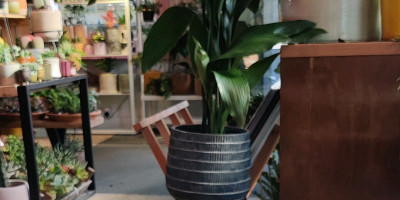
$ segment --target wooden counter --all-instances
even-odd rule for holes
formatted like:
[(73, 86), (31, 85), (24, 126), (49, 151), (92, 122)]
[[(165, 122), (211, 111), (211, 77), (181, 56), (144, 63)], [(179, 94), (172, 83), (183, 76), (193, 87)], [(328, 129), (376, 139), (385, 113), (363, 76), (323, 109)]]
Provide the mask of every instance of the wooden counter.
[(400, 43), (390, 42), (373, 42), (369, 43), (316, 44), (287, 46), (282, 48), (281, 71), (282, 84), (281, 95), (281, 188), (281, 200), (328, 200), (351, 199), (364, 200), (368, 199), (391, 200), (400, 200), (400, 91), (396, 90), (400, 82), (395, 81), (400, 75)]

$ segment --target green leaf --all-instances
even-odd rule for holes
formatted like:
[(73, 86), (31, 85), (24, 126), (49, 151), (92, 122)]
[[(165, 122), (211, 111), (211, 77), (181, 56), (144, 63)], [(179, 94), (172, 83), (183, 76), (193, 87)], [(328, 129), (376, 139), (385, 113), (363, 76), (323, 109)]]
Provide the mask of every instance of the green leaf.
[(265, 73), (270, 67), (273, 62), (277, 57), (280, 54), (278, 53), (262, 59), (250, 66), (249, 69), (244, 72), (245, 75), (248, 81), (250, 89), (252, 89), (257, 83), (261, 81)]
[(220, 71), (213, 71), (215, 78), (222, 101), (229, 113), (238, 125), (238, 126), (243, 127), (248, 109), (249, 104), (250, 100), (250, 88), (246, 78), (241, 70), (235, 69)]
[(191, 61), (192, 65), (192, 66), (196, 64), (194, 59), (195, 57), (194, 53), (196, 45), (193, 39), (194, 38), (200, 43), (202, 47), (205, 47), (207, 44), (207, 40), (208, 34), (203, 22), (202, 21), (199, 17), (194, 17), (191, 24), (190, 23), (190, 28), (188, 34), (188, 41), (187, 43)]
[[(206, 51), (202, 48), (201, 44), (195, 39), (193, 39), (196, 46), (195, 47), (194, 55), (195, 65), (192, 65), (192, 70), (195, 76), (195, 77), (199, 78), (203, 85), (206, 86), (207, 84), (207, 68), (208, 64), (210, 61), (209, 56), (208, 56)], [(204, 87), (205, 91), (207, 87)]]
[(291, 38), (291, 43), (306, 43), (310, 41), (313, 38), (319, 35), (327, 33), (325, 30), (317, 28), (312, 28), (314, 29), (306, 30), (306, 31), (299, 34)]
[[(217, 59), (221, 59), (241, 57), (253, 54), (259, 54), (271, 49), (275, 44), (282, 42), (288, 42), (289, 38), (286, 37), (281, 35), (277, 35), (266, 33), (255, 31), (254, 33), (249, 36), (243, 37), (237, 40), (235, 44), (224, 54), (220, 57)], [(245, 34), (248, 35), (250, 34)]]
[(296, 20), (294, 21), (280, 22), (262, 25), (254, 26), (250, 27), (249, 29), (250, 34), (253, 30), (251, 29), (258, 29), (257, 31), (265, 32), (266, 33), (284, 35), (288, 37), (292, 37), (293, 36), (301, 33), (309, 29), (311, 29), (315, 28), (316, 24), (312, 22), (305, 20)]
[(92, 5), (96, 3), (96, 0), (89, 0), (88, 4), (86, 5), (88, 6)]
[(260, 0), (251, 0), (249, 4), (248, 5), (248, 9), (252, 11), (254, 14), (259, 10)]
[(193, 19), (195, 14), (192, 10), (182, 7), (171, 7), (165, 11), (153, 26), (144, 44), (144, 48), (142, 60), (142, 71), (143, 73), (147, 71), (171, 50), (176, 44), (182, 36)]

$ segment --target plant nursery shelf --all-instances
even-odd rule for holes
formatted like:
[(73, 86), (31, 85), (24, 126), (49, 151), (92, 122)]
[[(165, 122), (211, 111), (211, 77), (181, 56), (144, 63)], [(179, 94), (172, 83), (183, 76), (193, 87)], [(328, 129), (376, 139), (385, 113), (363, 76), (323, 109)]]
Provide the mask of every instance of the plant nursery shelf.
[(98, 56), (92, 55), (94, 56), (90, 56), (82, 57), (82, 60), (98, 60), (106, 58), (108, 58), (120, 60), (126, 60), (128, 57), (128, 55), (110, 55)]
[(0, 14), (0, 18), (16, 19), (23, 19), (27, 17), (25, 15), (11, 14)]
[(162, 96), (152, 95), (142, 95), (141, 98), (144, 101), (155, 101), (168, 100), (173, 101), (190, 100), (201, 100), (202, 98), (201, 96), (197, 95), (173, 95), (166, 99)]

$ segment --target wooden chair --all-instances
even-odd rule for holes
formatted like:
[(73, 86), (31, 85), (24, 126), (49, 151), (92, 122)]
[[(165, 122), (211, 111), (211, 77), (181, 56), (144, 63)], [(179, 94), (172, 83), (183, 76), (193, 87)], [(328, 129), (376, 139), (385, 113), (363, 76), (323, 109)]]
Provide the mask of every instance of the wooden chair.
[[(279, 141), (279, 127), (274, 125), (279, 117), (279, 91), (274, 91), (272, 90), (264, 99), (248, 126), (248, 130), (251, 132), (252, 144), (252, 165), (250, 170), (251, 182), (251, 188), (247, 195), (249, 197), (269, 160), (270, 156), (275, 148)], [(166, 117), (170, 119), (173, 125), (188, 124), (194, 124), (191, 115), (188, 110), (189, 103), (187, 101), (183, 101), (137, 123), (133, 126), (136, 132), (142, 132), (159, 164), (165, 175), (166, 171), (167, 159), (158, 142), (152, 128), (155, 125), (163, 139), (164, 143), (169, 147), (170, 131), (165, 121)]]

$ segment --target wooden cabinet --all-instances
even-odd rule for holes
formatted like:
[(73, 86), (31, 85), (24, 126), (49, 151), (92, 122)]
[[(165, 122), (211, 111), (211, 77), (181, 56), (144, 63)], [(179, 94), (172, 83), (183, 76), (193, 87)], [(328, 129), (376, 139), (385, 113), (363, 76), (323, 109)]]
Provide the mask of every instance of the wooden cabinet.
[(399, 84), (396, 80), (400, 75), (400, 44), (393, 42), (373, 42), (365, 43), (316, 44), (287, 46), (282, 48), (281, 73), (282, 84), (281, 95), (281, 188), (281, 200), (305, 199), (309, 200), (366, 199), (394, 200), (400, 198), (400, 93), (397, 89)]

